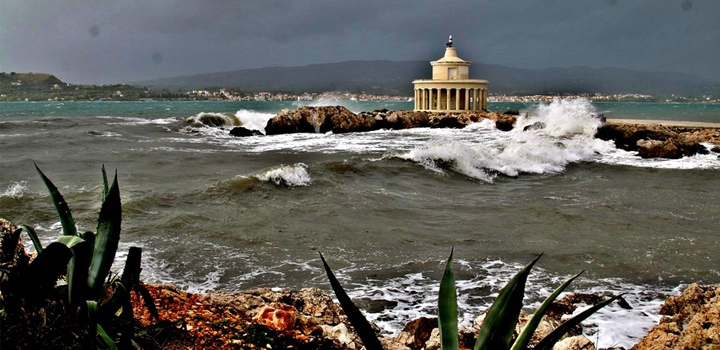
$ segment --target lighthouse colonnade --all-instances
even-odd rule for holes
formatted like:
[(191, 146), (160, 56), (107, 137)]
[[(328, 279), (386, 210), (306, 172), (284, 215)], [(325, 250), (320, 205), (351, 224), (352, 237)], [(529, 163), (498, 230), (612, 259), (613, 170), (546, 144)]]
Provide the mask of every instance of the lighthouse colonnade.
[(414, 110), (419, 111), (471, 111), (486, 110), (487, 92), (487, 88), (465, 87), (452, 88), (446, 87), (415, 87)]

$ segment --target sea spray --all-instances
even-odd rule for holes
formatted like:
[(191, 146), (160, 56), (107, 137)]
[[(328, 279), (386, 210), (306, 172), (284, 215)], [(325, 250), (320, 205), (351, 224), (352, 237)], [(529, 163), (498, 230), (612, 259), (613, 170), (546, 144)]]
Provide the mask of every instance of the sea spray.
[(30, 189), (26, 180), (22, 180), (17, 182), (13, 183), (7, 187), (5, 191), (0, 194), (0, 197), (6, 197), (18, 199), (33, 192)]
[(442, 172), (446, 169), (483, 181), (492, 182), (497, 174), (516, 176), (526, 173), (553, 173), (563, 171), (568, 164), (583, 161), (588, 161), (613, 148), (610, 143), (594, 138), (595, 131), (602, 124), (594, 115), (594, 109), (587, 99), (574, 99), (572, 100), (556, 100), (549, 104), (539, 106), (526, 112), (517, 121), (514, 129), (509, 132), (503, 132), (496, 129), (479, 133), (475, 139), (451, 140), (440, 138), (431, 139), (424, 145), (398, 157), (414, 161), (434, 171)]
[(265, 134), (265, 128), (269, 119), (273, 118), (276, 114), (255, 111), (249, 110), (240, 110), (235, 113), (235, 118), (239, 121), (239, 125), (247, 129), (260, 131)]

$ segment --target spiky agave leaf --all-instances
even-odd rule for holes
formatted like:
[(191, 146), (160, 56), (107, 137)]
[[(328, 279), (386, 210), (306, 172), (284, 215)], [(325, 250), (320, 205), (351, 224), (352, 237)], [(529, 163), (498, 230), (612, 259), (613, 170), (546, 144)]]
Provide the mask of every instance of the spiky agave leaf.
[(43, 248), (35, 229), (27, 225), (21, 225), (21, 226), (28, 235), (33, 243), (35, 249), (38, 254), (42, 252)]
[(484, 349), (502, 350), (509, 349), (513, 333), (518, 321), (518, 317), (521, 311), (526, 281), (531, 269), (543, 254), (541, 254), (520, 271), (507, 283), (489, 309), (486, 315), (476, 340), (475, 350)]
[(107, 195), (109, 191), (109, 188), (108, 183), (106, 170), (103, 163), (102, 168), (103, 186), (102, 201), (104, 202)]
[(63, 235), (70, 235), (74, 236), (77, 235), (77, 230), (70, 210), (67, 204), (55, 185), (46, 177), (35, 163), (35, 167), (49, 191), (61, 223), (63, 230)]
[(66, 272), (67, 265), (72, 256), (71, 250), (64, 244), (57, 242), (53, 242), (46, 247), (29, 265), (27, 274), (23, 281), (25, 292), (33, 296), (40, 296), (46, 291), (54, 287), (57, 281), (58, 277)]
[(452, 249), (446, 264), (445, 270), (440, 283), (438, 302), (438, 321), (441, 337), (441, 348), (445, 350), (459, 350), (458, 325), (457, 295), (452, 260), (454, 248)]
[(67, 274), (68, 292), (68, 300), (72, 306), (79, 306), (86, 302), (88, 298), (87, 289), (87, 280), (90, 257), (92, 254), (90, 244), (81, 238), (76, 236), (63, 236), (58, 238), (58, 242), (65, 244), (72, 251), (73, 255), (68, 264)]
[(593, 306), (584, 311), (560, 325), (536, 345), (533, 349), (536, 350), (551, 350), (554, 346), (566, 333), (602, 308), (614, 301), (622, 297), (623, 294), (620, 294)]
[(103, 284), (109, 272), (117, 251), (120, 237), (122, 214), (121, 202), (118, 182), (116, 172), (114, 180), (102, 205), (99, 216), (98, 221), (93, 252), (93, 257), (90, 266), (88, 281), (88, 285), (93, 299), (98, 300), (102, 296)]
[(363, 343), (363, 344), (367, 350), (383, 350), (382, 346), (374, 330), (362, 313), (352, 301), (343, 288), (326, 262), (321, 253), (320, 256), (329, 281), (343, 310)]
[(583, 271), (568, 279), (562, 284), (550, 295), (545, 299), (541, 305), (530, 318), (520, 334), (513, 344), (511, 350), (525, 350), (547, 309), (557, 297), (563, 291), (568, 287), (571, 282), (585, 272)]

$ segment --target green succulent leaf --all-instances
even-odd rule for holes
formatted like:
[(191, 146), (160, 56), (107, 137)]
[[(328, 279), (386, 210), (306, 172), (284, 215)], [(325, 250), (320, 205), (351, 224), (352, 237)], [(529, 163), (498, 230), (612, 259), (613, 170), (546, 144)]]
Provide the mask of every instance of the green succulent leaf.
[(107, 195), (109, 191), (109, 188), (108, 183), (106, 170), (103, 163), (102, 168), (103, 186), (102, 201), (104, 202)]
[(342, 308), (367, 350), (383, 350), (382, 346), (375, 332), (367, 320), (362, 313), (353, 302), (342, 287), (322, 255), (320, 254), (328, 279)]
[(614, 301), (622, 297), (623, 294), (620, 294), (593, 306), (584, 311), (562, 324), (548, 335), (539, 343), (534, 348), (534, 350), (551, 350), (554, 346), (566, 333), (596, 312)]
[(558, 296), (561, 293), (570, 285), (570, 283), (580, 276), (585, 271), (583, 271), (568, 279), (555, 290), (551, 295), (547, 297), (529, 320), (513, 344), (511, 350), (525, 350), (547, 309)]
[[(36, 231), (31, 227), (27, 225), (21, 225), (21, 226), (28, 235), (33, 243), (33, 245), (37, 253), (41, 253), (44, 248), (42, 247), (42, 243), (40, 242), (39, 237)], [(71, 236), (66, 236), (69, 237)]]
[(46, 247), (29, 265), (27, 274), (23, 280), (25, 291), (32, 296), (39, 295), (55, 286), (58, 277), (66, 272), (67, 265), (72, 256), (72, 252), (68, 247), (61, 243), (53, 242)]
[(514, 276), (501, 291), (498, 296), (489, 309), (487, 313), (477, 338), (474, 350), (485, 349), (509, 349), (513, 333), (518, 321), (518, 317), (521, 310), (527, 278), (532, 268), (542, 255), (542, 254), (537, 257)]
[(70, 210), (67, 204), (55, 185), (46, 177), (35, 163), (35, 167), (49, 191), (61, 223), (63, 230), (63, 235), (70, 235), (74, 236), (77, 235), (77, 230)]
[(134, 290), (143, 298), (144, 304), (150, 314), (150, 315), (154, 317), (156, 321), (159, 321), (159, 313), (155, 305), (154, 300), (152, 296), (148, 290), (142, 283), (135, 284)]
[(109, 272), (115, 257), (119, 243), (121, 228), (122, 212), (120, 194), (117, 179), (117, 174), (115, 174), (115, 178), (103, 203), (99, 215), (92, 260), (90, 266), (88, 281), (88, 285), (93, 299), (98, 300), (102, 295), (103, 284)]
[(96, 330), (97, 334), (100, 338), (100, 339), (109, 349), (116, 350), (117, 346), (113, 340), (107, 333), (104, 329), (100, 324), (96, 324)]
[(445, 350), (454, 350), (459, 349), (458, 325), (457, 295), (452, 260), (454, 248), (447, 261), (444, 273), (440, 283), (438, 303), (438, 320), (441, 337), (440, 336), (441, 348)]

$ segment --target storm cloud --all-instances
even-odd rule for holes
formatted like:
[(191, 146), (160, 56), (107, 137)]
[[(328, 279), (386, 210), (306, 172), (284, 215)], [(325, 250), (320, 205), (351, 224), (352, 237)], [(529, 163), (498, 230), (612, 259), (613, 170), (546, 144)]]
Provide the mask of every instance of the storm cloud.
[(72, 83), (114, 83), (183, 75), (272, 66), (292, 66), (353, 60), (432, 60), (441, 56), (447, 35), (453, 35), (461, 57), (475, 62), (490, 63), (522, 68), (585, 66), (685, 72), (720, 81), (720, 21), (715, 17), (720, 11), (720, 0), (592, 0), (588, 1), (536, 0), (435, 1), (419, 0), (345, 2), (325, 0), (268, 1), (218, 0), (121, 0), (113, 1), (91, 0), (41, 1), (0, 0), (0, 71), (47, 72)]

